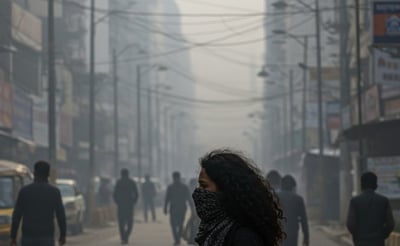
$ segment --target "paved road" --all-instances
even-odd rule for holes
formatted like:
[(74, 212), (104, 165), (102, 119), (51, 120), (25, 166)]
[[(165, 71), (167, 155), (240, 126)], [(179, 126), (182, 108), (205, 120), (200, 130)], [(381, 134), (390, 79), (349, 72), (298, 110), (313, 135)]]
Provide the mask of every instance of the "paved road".
[[(168, 246), (173, 245), (172, 237), (169, 226), (168, 219), (164, 216), (160, 216), (159, 212), (160, 221), (153, 223), (149, 223), (147, 224), (140, 221), (135, 222), (134, 232), (132, 236), (130, 245), (139, 246)], [(75, 237), (68, 238), (68, 245), (102, 246), (109, 246), (120, 245), (117, 228), (116, 225), (111, 225), (110, 227), (98, 229), (87, 229), (83, 235)], [(322, 232), (321, 232), (315, 227), (311, 227), (311, 246), (339, 246), (339, 245), (327, 239)], [(142, 216), (138, 215), (140, 220)]]

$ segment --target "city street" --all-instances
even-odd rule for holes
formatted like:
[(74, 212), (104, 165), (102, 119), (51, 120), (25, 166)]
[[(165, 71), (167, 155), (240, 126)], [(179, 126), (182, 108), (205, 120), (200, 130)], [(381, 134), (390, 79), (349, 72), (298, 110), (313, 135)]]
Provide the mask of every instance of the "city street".
[[(132, 235), (130, 245), (141, 246), (168, 246), (173, 245), (172, 235), (171, 235), (167, 216), (160, 216), (160, 209), (158, 215), (160, 219), (158, 222), (145, 224), (142, 220), (142, 213), (138, 214), (137, 219), (135, 222), (133, 237)], [(107, 246), (120, 245), (117, 226), (116, 225), (105, 228), (94, 230), (96, 229), (86, 229), (85, 233), (80, 236), (72, 236), (68, 238), (68, 245), (102, 246)], [(339, 246), (339, 245), (331, 241), (324, 236), (324, 234), (315, 227), (311, 227), (311, 246)], [(183, 243), (180, 245), (188, 245)]]

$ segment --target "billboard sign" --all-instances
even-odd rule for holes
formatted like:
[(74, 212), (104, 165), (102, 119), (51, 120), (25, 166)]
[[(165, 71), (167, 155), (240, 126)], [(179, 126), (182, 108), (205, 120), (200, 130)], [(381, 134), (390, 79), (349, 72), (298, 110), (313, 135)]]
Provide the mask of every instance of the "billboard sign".
[(373, 3), (374, 21), (374, 44), (379, 45), (400, 45), (400, 1), (377, 1)]
[(12, 86), (8, 83), (4, 81), (0, 80), (0, 128), (2, 128), (11, 129), (13, 125), (13, 93)]
[(14, 86), (14, 110), (13, 114), (14, 120), (13, 133), (15, 136), (24, 138), (28, 139), (32, 139), (33, 135), (32, 128), (33, 109), (32, 108), (32, 99), (22, 90)]
[(382, 85), (382, 89), (381, 96), (382, 94), (382, 99), (386, 99), (396, 97), (400, 95), (400, 58), (396, 57), (392, 57), (391, 55), (386, 52), (382, 51), (378, 49), (374, 49), (374, 83)]
[(400, 157), (385, 157), (383, 158), (372, 158), (368, 159), (368, 170), (374, 172), (378, 177), (378, 188), (377, 192), (386, 196), (389, 198), (396, 199), (400, 198)]

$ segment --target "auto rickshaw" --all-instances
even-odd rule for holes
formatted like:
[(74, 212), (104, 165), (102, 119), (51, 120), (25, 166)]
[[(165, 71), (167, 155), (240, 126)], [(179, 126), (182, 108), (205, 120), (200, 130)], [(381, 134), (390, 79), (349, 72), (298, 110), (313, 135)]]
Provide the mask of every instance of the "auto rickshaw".
[(24, 186), (32, 182), (33, 176), (28, 167), (22, 164), (4, 160), (0, 160), (0, 245), (8, 245), (10, 237), (11, 223), (11, 219), (15, 203), (19, 190)]

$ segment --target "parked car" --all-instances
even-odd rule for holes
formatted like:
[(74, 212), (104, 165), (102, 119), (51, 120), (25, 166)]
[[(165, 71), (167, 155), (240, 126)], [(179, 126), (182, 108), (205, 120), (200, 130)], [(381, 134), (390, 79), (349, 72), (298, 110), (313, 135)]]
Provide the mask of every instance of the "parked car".
[(9, 245), (9, 241), (11, 226), (11, 219), (15, 203), (19, 190), (24, 186), (31, 183), (33, 177), (28, 167), (24, 165), (17, 163), (9, 161), (4, 160), (0, 160), (0, 245)]
[(85, 206), (85, 202), (84, 198), (82, 194), (79, 190), (76, 181), (71, 179), (57, 179), (56, 183), (61, 192), (63, 202), (65, 209), (67, 221), (67, 227), (70, 232), (74, 235), (78, 234), (83, 232), (83, 227), (85, 211), (86, 207)]

